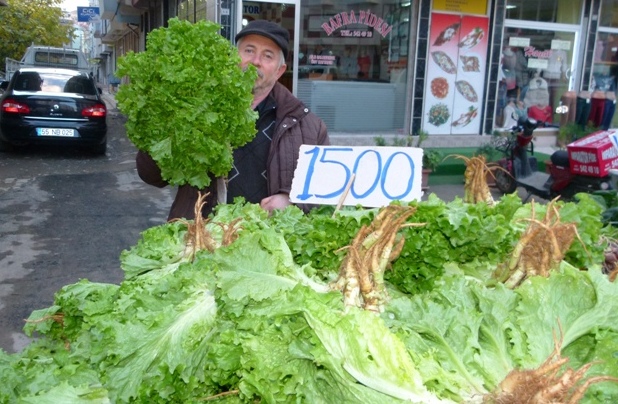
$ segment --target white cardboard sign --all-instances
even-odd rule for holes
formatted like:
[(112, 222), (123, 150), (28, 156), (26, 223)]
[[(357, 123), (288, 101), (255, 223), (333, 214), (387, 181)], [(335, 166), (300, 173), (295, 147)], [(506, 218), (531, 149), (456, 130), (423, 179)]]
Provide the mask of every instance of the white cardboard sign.
[(393, 147), (377, 146), (371, 147), (353, 146), (327, 146), (301, 145), (299, 158), (290, 193), (290, 198), (293, 203), (299, 203), (377, 207), (384, 206), (396, 200), (407, 202), (421, 199), (422, 195), (421, 185), (423, 152), (421, 148), (409, 147)]

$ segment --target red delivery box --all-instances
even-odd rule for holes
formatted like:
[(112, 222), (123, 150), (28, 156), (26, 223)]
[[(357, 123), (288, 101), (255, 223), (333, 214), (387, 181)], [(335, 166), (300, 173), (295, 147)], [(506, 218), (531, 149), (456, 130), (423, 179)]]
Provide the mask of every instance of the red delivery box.
[(618, 149), (615, 148), (609, 136), (614, 134), (615, 130), (607, 130), (605, 131), (597, 131), (583, 138), (577, 140), (567, 145), (568, 155), (571, 173), (575, 174), (599, 177), (603, 177), (609, 174), (609, 170), (613, 168), (618, 168)]

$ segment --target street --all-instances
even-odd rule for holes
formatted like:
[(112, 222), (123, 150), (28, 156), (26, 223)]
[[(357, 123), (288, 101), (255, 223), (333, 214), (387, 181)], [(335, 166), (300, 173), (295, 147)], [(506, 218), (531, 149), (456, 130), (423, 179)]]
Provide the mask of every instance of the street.
[(11, 354), (20, 350), (30, 341), (22, 332), (24, 321), (33, 310), (49, 307), (53, 303), (54, 293), (63, 286), (85, 278), (92, 281), (118, 283), (124, 277), (119, 265), (120, 252), (136, 244), (142, 231), (165, 221), (171, 201), (173, 188), (160, 189), (144, 184), (137, 175), (134, 162), (135, 148), (126, 137), (122, 117), (112, 109), (108, 118), (109, 132), (107, 156), (95, 157), (86, 152), (64, 148), (37, 148), (9, 153), (0, 153), (0, 347)]

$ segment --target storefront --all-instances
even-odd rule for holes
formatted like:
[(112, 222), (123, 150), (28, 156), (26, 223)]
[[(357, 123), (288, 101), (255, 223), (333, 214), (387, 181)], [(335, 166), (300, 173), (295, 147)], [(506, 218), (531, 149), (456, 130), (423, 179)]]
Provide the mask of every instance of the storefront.
[(555, 1), (551, 9), (539, 9), (539, 4), (522, 1), (515, 5), (507, 1), (506, 18), (503, 34), (498, 81), (498, 97), (496, 103), (494, 124), (496, 128), (509, 128), (516, 124), (518, 117), (526, 116), (551, 124), (559, 124), (574, 120), (578, 93), (576, 85), (582, 81), (581, 70), (577, 65), (581, 63), (583, 39), (582, 33), (583, 1)]
[(601, 126), (605, 128), (609, 127), (618, 128), (618, 118), (615, 113), (616, 97), (615, 93), (616, 91), (618, 75), (618, 1), (614, 0), (603, 0), (601, 6), (598, 31), (594, 47), (594, 57), (592, 67), (591, 89), (595, 91), (597, 96), (602, 94), (605, 96), (604, 107), (604, 113), (601, 117)]
[(591, 17), (597, 11), (583, 1), (551, 0), (545, 2), (503, 1), (480, 3), (476, 1), (405, 1), (375, 0), (358, 7), (344, 2), (330, 1), (309, 1), (287, 7), (279, 14), (273, 11), (279, 5), (259, 2), (246, 3), (241, 18), (248, 19), (273, 17), (289, 28), (295, 39), (295, 53), (291, 56), (287, 81), (298, 96), (325, 120), (332, 132), (366, 133), (371, 132), (416, 133), (420, 128), (432, 135), (476, 135), (511, 126), (518, 115), (528, 115), (547, 122), (557, 124), (575, 120), (577, 95), (592, 84), (584, 85), (586, 60), (585, 49)]
[(405, 126), (408, 61), (410, 47), (411, 17), (412, 2), (394, 2), (390, 0), (377, 0), (365, 3), (340, 3), (309, 0), (292, 3), (253, 2), (243, 2), (239, 17), (242, 25), (253, 19), (269, 19), (279, 22), (290, 31), (294, 47), (287, 60), (288, 70), (282, 80), (302, 100), (325, 121), (331, 132), (374, 133), (378, 131), (399, 132)]
[[(618, 62), (618, 0), (545, 0), (541, 2), (522, 0), (491, 0), (486, 2), (471, 0), (371, 0), (360, 2), (332, 0), (257, 1), (223, 2), (216, 16), (229, 38), (251, 19), (268, 19), (278, 22), (290, 31), (293, 46), (287, 61), (288, 70), (281, 81), (325, 121), (332, 133), (363, 134), (409, 134), (424, 130), (431, 135), (480, 135), (511, 127), (519, 116), (526, 115), (557, 125), (590, 122), (596, 126), (618, 126), (618, 118), (613, 114)], [(205, 3), (181, 0), (181, 6)]]

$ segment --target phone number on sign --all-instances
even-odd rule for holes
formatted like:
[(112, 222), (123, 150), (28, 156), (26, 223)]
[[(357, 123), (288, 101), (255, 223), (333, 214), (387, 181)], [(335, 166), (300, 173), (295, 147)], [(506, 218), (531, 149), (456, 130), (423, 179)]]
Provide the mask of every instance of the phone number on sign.
[(343, 37), (365, 37), (370, 38), (374, 35), (372, 31), (351, 30), (341, 30), (340, 32), (340, 36)]

